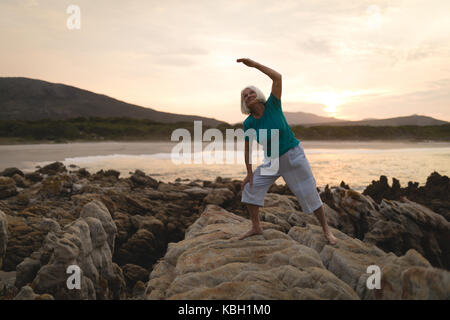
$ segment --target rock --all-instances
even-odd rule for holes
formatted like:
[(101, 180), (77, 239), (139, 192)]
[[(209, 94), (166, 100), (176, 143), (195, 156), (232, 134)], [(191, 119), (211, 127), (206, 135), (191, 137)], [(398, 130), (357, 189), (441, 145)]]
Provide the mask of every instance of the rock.
[(94, 176), (94, 179), (100, 179), (104, 177), (111, 177), (115, 179), (113, 180), (117, 180), (119, 178), (120, 174), (120, 172), (116, 170), (111, 169), (107, 170), (105, 170), (101, 169), (101, 170), (97, 172)]
[(104, 204), (98, 200), (94, 200), (84, 206), (80, 214), (80, 218), (86, 218), (91, 217), (97, 219), (101, 222), (103, 228), (106, 234), (109, 247), (111, 251), (114, 251), (114, 245), (115, 239), (117, 232), (117, 228), (108, 210)]
[[(365, 243), (357, 239), (352, 238), (333, 228), (332, 231), (338, 240), (337, 246), (331, 246), (326, 243), (323, 232), (319, 226), (307, 225), (305, 228), (293, 227), (289, 232), (289, 236), (300, 243), (312, 248), (318, 252), (325, 267), (339, 278), (348, 284), (357, 292), (361, 299), (404, 299), (419, 291), (418, 287), (406, 285), (402, 280), (403, 275), (409, 274), (418, 268), (422, 271), (415, 281), (422, 286), (419, 296), (426, 296), (426, 300), (432, 297), (440, 297), (437, 299), (446, 299), (450, 291), (450, 280), (448, 271), (432, 267), (429, 262), (413, 249), (407, 252), (406, 256), (398, 257), (392, 253), (387, 253), (373, 245)], [(371, 274), (367, 271), (368, 266), (377, 265), (381, 271), (381, 289), (368, 289), (366, 283), (368, 278)], [(438, 285), (431, 283), (429, 274), (437, 275), (442, 282)]]
[(233, 192), (231, 191), (227, 188), (215, 188), (210, 190), (208, 194), (203, 200), (205, 204), (214, 204), (220, 206), (227, 206), (233, 200), (234, 196)]
[(44, 197), (55, 197), (59, 196), (70, 195), (72, 191), (72, 186), (73, 184), (71, 176), (64, 174), (56, 174), (51, 175), (43, 180), (39, 193)]
[(183, 191), (188, 194), (191, 199), (199, 200), (203, 200), (208, 194), (209, 193), (209, 189), (207, 189), (200, 187), (194, 187), (186, 189)]
[(56, 175), (58, 173), (63, 173), (67, 172), (67, 170), (62, 162), (54, 162), (39, 169), (38, 172), (42, 174), (52, 175)]
[(409, 181), (407, 188), (401, 188), (398, 180), (394, 178), (392, 188), (387, 183), (387, 178), (384, 176), (380, 177), (380, 181), (373, 181), (371, 185), (366, 188), (363, 193), (366, 195), (370, 195), (377, 203), (380, 203), (382, 199), (395, 200), (400, 200), (405, 197), (412, 201), (419, 203), (429, 208), (433, 211), (445, 217), (447, 221), (450, 221), (450, 201), (448, 195), (450, 192), (450, 179), (446, 176), (441, 176), (438, 172), (434, 171), (427, 179), (425, 186), (419, 187), (419, 183)]
[(30, 185), (30, 183), (20, 175), (18, 174), (16, 174), (12, 176), (12, 178), (15, 182), (16, 186), (22, 188), (28, 188)]
[(426, 257), (432, 265), (443, 268), (450, 269), (450, 255), (445, 253), (450, 251), (450, 223), (440, 215), (421, 205), (406, 199), (402, 202), (393, 201), (391, 202), (383, 201), (380, 205), (380, 212), (383, 218), (369, 226), (369, 231), (365, 234), (364, 241), (368, 243), (373, 243), (384, 250), (393, 252), (397, 255), (405, 254), (407, 250), (412, 248), (416, 250)]
[[(6, 249), (6, 254), (3, 263), (3, 270), (8, 271), (14, 271), (19, 263), (20, 263), (34, 251), (39, 249), (41, 246), (46, 233), (41, 231), (38, 226), (39, 217), (35, 217), (32, 213), (28, 216), (25, 214), (22, 216), (7, 215), (8, 223), (8, 245)], [(26, 212), (32, 212), (33, 208), (26, 208)], [(30, 220), (36, 221), (36, 223)]]
[(2, 268), (3, 264), (3, 260), (6, 254), (7, 245), (8, 241), (8, 223), (7, 218), (3, 211), (0, 210), (0, 269)]
[(16, 174), (17, 174), (22, 177), (24, 177), (24, 173), (22, 171), (15, 167), (11, 167), (3, 170), (0, 174), (0, 176), (11, 177), (12, 177)]
[(164, 253), (167, 247), (167, 233), (163, 223), (154, 217), (139, 217), (133, 215), (132, 222), (137, 230), (120, 248), (117, 252), (115, 259), (120, 265), (129, 264), (135, 264), (146, 268), (150, 268)]
[(123, 266), (122, 267), (122, 268), (125, 280), (127, 284), (127, 287), (132, 288), (134, 288), (135, 284), (139, 281), (144, 282), (148, 281), (149, 272), (145, 269), (137, 265), (131, 264), (127, 264)]
[(136, 170), (133, 175), (130, 176), (130, 180), (134, 183), (135, 186), (149, 187), (154, 189), (158, 188), (158, 181), (153, 178), (150, 177), (145, 175), (145, 173), (140, 170)]
[(79, 170), (75, 171), (75, 174), (80, 177), (83, 178), (87, 178), (91, 176), (91, 174), (84, 168), (80, 168)]
[(0, 176), (0, 199), (5, 199), (9, 197), (17, 195), (18, 193), (15, 182), (12, 178)]
[(34, 172), (25, 174), (25, 178), (30, 181), (34, 183), (39, 182), (43, 180), (43, 176), (38, 172), (36, 171)]
[(143, 300), (145, 299), (145, 292), (146, 286), (145, 288), (145, 283), (139, 280), (140, 281), (137, 281), (133, 288), (132, 292), (132, 296), (134, 299)]
[(33, 289), (29, 286), (24, 286), (17, 295), (18, 296), (14, 297), (14, 300), (35, 300), (39, 295), (35, 293), (34, 293)]
[(421, 205), (404, 198), (400, 201), (396, 201), (384, 199), (378, 204), (370, 197), (359, 193), (351, 189), (348, 190), (339, 187), (328, 190), (321, 194), (322, 201), (334, 210), (333, 219), (333, 225), (348, 235), (373, 244), (388, 252), (392, 252), (399, 256), (403, 255), (410, 249), (415, 249), (427, 259), (435, 267), (450, 269), (450, 255), (443, 253), (450, 252), (450, 226), (448, 221), (440, 215)]
[(21, 193), (19, 193), (16, 198), (17, 205), (18, 204), (24, 206), (28, 206), (30, 203), (30, 198), (27, 194)]
[(55, 300), (55, 299), (52, 295), (48, 294), (43, 294), (39, 295), (34, 292), (32, 287), (28, 286), (24, 286), (20, 291), (14, 298), (14, 300)]
[(233, 214), (215, 205), (208, 205), (198, 220), (189, 228), (183, 241), (170, 244), (166, 254), (153, 269), (146, 290), (146, 299), (314, 299), (318, 298), (331, 299), (358, 299), (356, 293), (347, 285), (324, 268), (319, 256), (314, 250), (298, 244), (283, 233), (278, 231), (278, 227), (269, 223), (261, 222), (265, 233), (239, 241), (236, 237), (249, 228), (249, 221)]
[[(31, 284), (36, 293), (52, 295), (55, 299), (119, 299), (124, 297), (125, 283), (121, 270), (112, 260), (112, 250), (117, 230), (108, 211), (104, 205), (98, 201), (92, 201), (84, 206), (78, 219), (67, 225), (61, 231), (48, 233), (41, 248), (33, 256), (48, 257), (39, 269)], [(81, 273), (81, 290), (68, 290), (66, 283), (68, 277), (67, 268), (72, 265), (79, 266)]]
[(17, 272), (16, 277), (15, 285), (17, 288), (21, 288), (29, 283), (31, 283), (35, 277), (40, 268), (41, 268), (41, 264), (40, 260), (34, 259), (27, 257), (21, 263), (17, 265), (16, 272)]
[(53, 219), (45, 218), (43, 218), (39, 225), (40, 228), (42, 232), (47, 233), (51, 231), (53, 232), (57, 232), (61, 231), (61, 228), (58, 222)]
[(16, 271), (5, 272), (0, 270), (0, 296), (4, 299), (11, 299), (19, 292), (16, 292), (17, 288), (14, 286), (16, 277)]

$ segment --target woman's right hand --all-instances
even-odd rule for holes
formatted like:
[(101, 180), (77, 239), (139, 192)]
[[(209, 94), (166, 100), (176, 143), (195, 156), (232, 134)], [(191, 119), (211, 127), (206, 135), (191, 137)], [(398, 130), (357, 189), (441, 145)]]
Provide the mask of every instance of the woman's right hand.
[(250, 183), (250, 186), (254, 185), (253, 184), (253, 174), (251, 171), (250, 174), (249, 172), (243, 181), (242, 180), (241, 186), (241, 190), (243, 190), (246, 183)]
[(255, 67), (259, 64), (251, 59), (247, 58), (241, 58), (236, 60), (238, 63), (241, 62), (245, 64), (247, 66), (251, 67)]

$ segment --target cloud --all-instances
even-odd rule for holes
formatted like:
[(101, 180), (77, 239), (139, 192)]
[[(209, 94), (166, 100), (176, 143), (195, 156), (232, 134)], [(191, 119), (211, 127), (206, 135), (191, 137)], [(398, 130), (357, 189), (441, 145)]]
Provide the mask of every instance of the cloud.
[(326, 39), (322, 39), (310, 38), (309, 39), (298, 44), (298, 47), (305, 52), (308, 52), (312, 54), (327, 55), (333, 54), (334, 53), (334, 49), (332, 44), (330, 40)]

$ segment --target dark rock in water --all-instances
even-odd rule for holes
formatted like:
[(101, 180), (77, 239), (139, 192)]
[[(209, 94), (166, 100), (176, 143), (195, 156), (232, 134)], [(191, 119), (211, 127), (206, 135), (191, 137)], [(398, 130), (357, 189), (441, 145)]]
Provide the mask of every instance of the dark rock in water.
[(14, 167), (10, 167), (3, 170), (0, 174), (0, 176), (12, 177), (16, 174), (20, 175), (20, 176), (24, 177), (24, 173), (20, 170), (19, 169)]
[(75, 171), (75, 175), (76, 174), (80, 177), (86, 178), (91, 176), (91, 174), (84, 168), (80, 168), (79, 170)]
[(135, 186), (144, 187), (149, 187), (154, 189), (158, 188), (159, 183), (158, 182), (158, 181), (153, 178), (146, 175), (145, 174), (145, 173), (140, 170), (136, 170), (133, 175), (130, 176), (130, 180), (132, 181)]
[(381, 174), (379, 181), (377, 181), (373, 180), (371, 185), (368, 186), (363, 192), (364, 195), (370, 195), (374, 201), (375, 200), (379, 204), (383, 198), (390, 199), (391, 199), (390, 194), (391, 194), (390, 189), (391, 189), (388, 183), (388, 180), (386, 176), (382, 175)]
[(441, 214), (448, 221), (450, 221), (450, 179), (446, 176), (441, 176), (438, 172), (433, 172), (427, 179), (425, 186), (419, 187), (419, 183), (409, 181), (407, 188), (401, 188), (399, 181), (393, 177), (393, 183), (391, 188), (388, 184), (386, 176), (381, 176), (379, 181), (372, 181), (372, 184), (366, 188), (363, 192), (364, 195), (369, 195), (378, 203), (380, 203), (382, 199), (395, 200), (401, 200), (402, 197), (406, 197), (410, 200), (419, 203), (428, 207), (437, 213)]
[(349, 189), (350, 189), (349, 185), (348, 185), (344, 183), (346, 182), (342, 181), (341, 180), (340, 187), (348, 190)]
[(101, 170), (96, 173), (95, 172), (94, 179), (100, 179), (106, 177), (112, 177), (116, 179), (118, 179), (120, 175), (120, 172), (116, 170), (111, 169), (104, 171), (106, 170), (101, 169)]
[(67, 172), (67, 170), (63, 163), (59, 162), (56, 162), (49, 164), (38, 170), (39, 173), (51, 175), (55, 175), (58, 173), (62, 173)]
[(212, 186), (212, 182), (210, 181), (203, 181), (203, 187), (211, 187)]

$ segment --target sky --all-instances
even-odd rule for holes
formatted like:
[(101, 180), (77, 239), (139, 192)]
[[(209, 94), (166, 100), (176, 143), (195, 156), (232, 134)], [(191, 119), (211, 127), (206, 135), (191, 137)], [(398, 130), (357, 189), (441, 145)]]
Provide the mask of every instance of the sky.
[[(300, 111), (347, 120), (378, 119), (419, 114), (450, 122), (450, 0), (365, 1), (331, 0), (244, 0), (188, 0), (126, 0), (0, 0), (0, 77), (25, 77), (66, 84), (106, 95), (126, 102), (161, 111), (205, 116), (232, 123), (241, 122), (247, 117), (240, 112), (240, 92), (246, 85), (255, 85), (269, 96), (272, 80), (260, 71), (236, 62), (237, 58), (249, 58), (275, 70), (283, 75), (282, 107), (284, 111)], [(74, 4), (80, 12), (69, 10)]]

